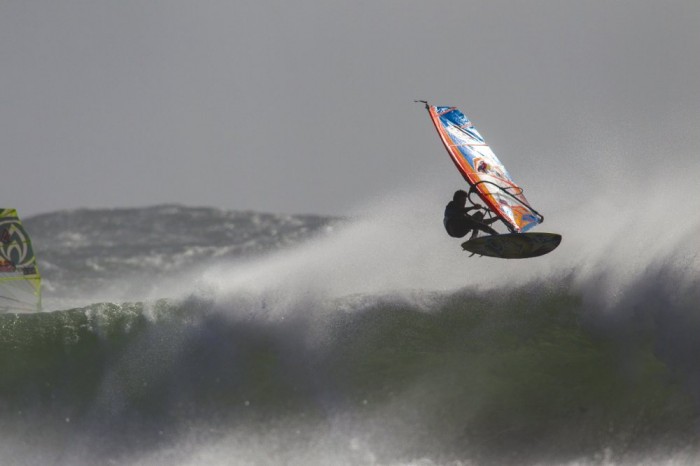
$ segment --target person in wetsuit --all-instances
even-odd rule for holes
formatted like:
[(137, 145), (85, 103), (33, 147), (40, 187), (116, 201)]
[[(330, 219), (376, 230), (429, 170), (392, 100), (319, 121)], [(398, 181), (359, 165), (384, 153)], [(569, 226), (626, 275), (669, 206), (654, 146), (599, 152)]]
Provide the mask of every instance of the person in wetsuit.
[(470, 210), (479, 209), (482, 207), (478, 204), (466, 208), (466, 202), (468, 198), (468, 194), (462, 190), (457, 190), (453, 196), (453, 200), (448, 203), (445, 209), (443, 223), (448, 234), (452, 237), (461, 238), (472, 232), (470, 239), (475, 238), (480, 230), (493, 236), (499, 233), (489, 226), (500, 218), (496, 217), (490, 219), (484, 220), (484, 212), (478, 212), (474, 214), (469, 214)]

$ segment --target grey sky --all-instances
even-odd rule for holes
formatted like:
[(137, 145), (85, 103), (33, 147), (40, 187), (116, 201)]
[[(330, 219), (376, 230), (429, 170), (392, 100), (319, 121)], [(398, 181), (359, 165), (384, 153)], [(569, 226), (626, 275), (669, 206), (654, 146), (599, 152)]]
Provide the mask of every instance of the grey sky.
[(168, 203), (292, 213), (343, 213), (395, 188), (432, 183), (448, 197), (460, 182), (416, 98), (458, 106), (472, 119), (516, 179), (526, 186), (530, 198), (541, 173), (566, 179), (573, 193), (583, 193), (601, 164), (609, 164), (627, 176), (642, 179), (658, 170), (658, 151), (662, 149), (672, 164), (691, 170), (700, 168), (700, 1), (639, 1), (320, 1), (20, 1), (0, 0), (0, 148), (2, 155), (1, 206), (18, 208), (23, 216), (65, 208), (137, 206)]

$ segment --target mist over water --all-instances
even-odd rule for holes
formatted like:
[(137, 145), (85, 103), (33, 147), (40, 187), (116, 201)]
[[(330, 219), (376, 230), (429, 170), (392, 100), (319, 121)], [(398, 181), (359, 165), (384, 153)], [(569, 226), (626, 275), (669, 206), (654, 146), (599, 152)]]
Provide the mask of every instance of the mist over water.
[(699, 202), (696, 186), (680, 174), (675, 189), (611, 185), (595, 190), (587, 199), (567, 199), (566, 191), (544, 203), (545, 223), (538, 230), (562, 233), (562, 245), (548, 256), (523, 261), (470, 257), (442, 231), (442, 208), (451, 194), (440, 189), (400, 192), (359, 210), (357, 215), (315, 231), (301, 244), (235, 259), (211, 257), (148, 282), (124, 273), (105, 287), (74, 297), (66, 286), (48, 293), (47, 303), (75, 302), (79, 308), (43, 314), (1, 317), (2, 375), (0, 398), (0, 451), (13, 464), (421, 464), (693, 464), (697, 459), (700, 412), (700, 345)]
[(667, 174), (674, 181), (672, 190), (668, 185), (632, 184), (609, 184), (599, 187), (592, 185), (587, 197), (569, 197), (565, 186), (545, 202), (546, 221), (537, 230), (561, 233), (564, 238), (559, 248), (547, 256), (528, 260), (502, 260), (470, 256), (459, 247), (462, 240), (447, 238), (442, 228), (442, 210), (452, 192), (420, 191), (396, 193), (373, 205), (364, 207), (344, 226), (335, 227), (333, 233), (296, 248), (246, 263), (224, 264), (207, 269), (197, 275), (196, 283), (213, 286), (222, 297), (243, 292), (260, 293), (284, 290), (285, 296), (336, 298), (357, 294), (413, 294), (417, 291), (454, 291), (465, 287), (484, 290), (518, 287), (526, 283), (557, 282), (564, 276), (573, 279), (578, 289), (604, 305), (612, 305), (639, 280), (660, 268), (679, 270), (687, 280), (698, 276), (700, 247), (695, 239), (700, 231), (700, 189), (692, 180), (693, 172)]

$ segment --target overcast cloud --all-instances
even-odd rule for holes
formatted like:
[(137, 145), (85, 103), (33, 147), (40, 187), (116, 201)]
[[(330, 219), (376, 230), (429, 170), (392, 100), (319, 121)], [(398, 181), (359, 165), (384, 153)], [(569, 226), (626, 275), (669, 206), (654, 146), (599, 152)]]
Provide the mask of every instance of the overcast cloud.
[(67, 208), (90, 207), (126, 207), (170, 203), (290, 213), (344, 214), (389, 192), (415, 186), (450, 194), (461, 183), (423, 109), (412, 99), (426, 99), (438, 105), (458, 105), (473, 121), (535, 205), (552, 204), (552, 194), (564, 186), (572, 196), (585, 195), (591, 182), (648, 181), (668, 165), (700, 174), (700, 3), (696, 1), (396, 1), (27, 1), (0, 0), (0, 145), (3, 173), (0, 205), (18, 208), (23, 216)]

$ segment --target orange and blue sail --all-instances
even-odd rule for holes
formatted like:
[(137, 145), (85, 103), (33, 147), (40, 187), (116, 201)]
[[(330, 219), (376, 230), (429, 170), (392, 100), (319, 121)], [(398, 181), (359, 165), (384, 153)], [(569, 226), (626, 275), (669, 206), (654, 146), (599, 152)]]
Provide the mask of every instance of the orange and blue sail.
[(513, 180), (506, 169), (468, 118), (455, 107), (433, 106), (426, 103), (426, 107), (442, 141), (457, 169), (490, 210), (500, 218), (512, 232), (522, 233), (543, 222), (543, 217), (530, 206), (521, 189)]

